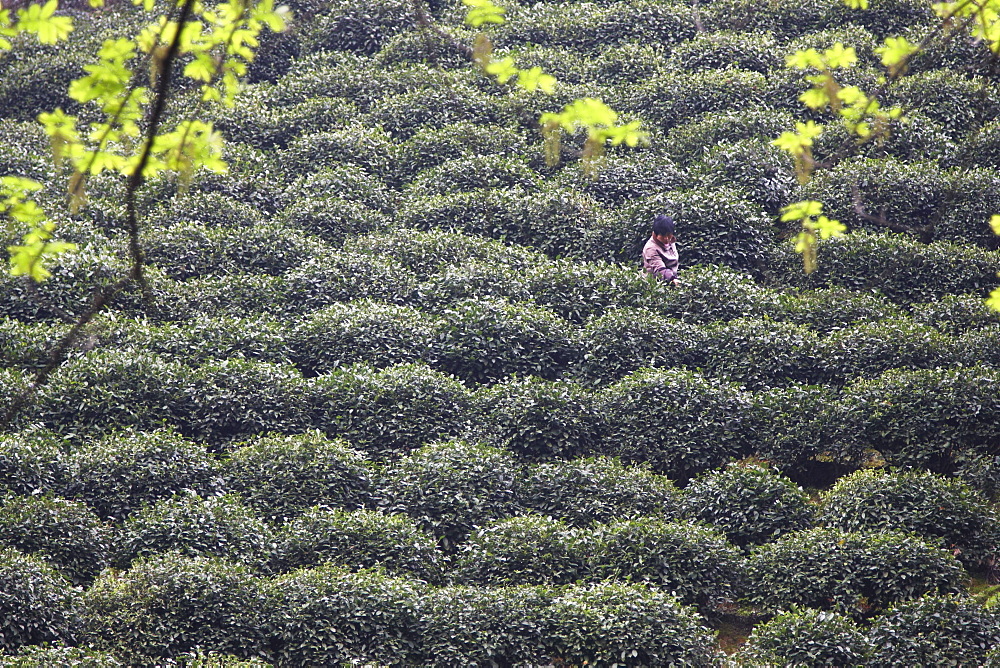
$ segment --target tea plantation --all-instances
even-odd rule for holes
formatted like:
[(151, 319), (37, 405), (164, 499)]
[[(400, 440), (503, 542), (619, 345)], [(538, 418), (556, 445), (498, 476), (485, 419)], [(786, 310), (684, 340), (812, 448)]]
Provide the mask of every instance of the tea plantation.
[[(791, 51), (841, 42), (856, 47), (860, 62), (843, 76), (873, 90), (883, 70), (874, 48), (888, 35), (923, 35), (936, 24), (927, 0), (874, 0), (864, 12), (831, 0), (670, 0), (509, 2), (505, 24), (487, 27), (497, 53), (558, 77), (553, 96), (496, 83), (402, 0), (289, 0), (297, 19), (290, 30), (265, 37), (235, 107), (211, 115), (226, 140), (227, 173), (153, 178), (139, 193), (149, 295), (130, 285), (94, 320), (31, 403), (0, 431), (0, 666), (999, 666), (1000, 318), (983, 300), (1000, 282), (1000, 241), (987, 222), (1000, 208), (1000, 78), (988, 48), (960, 29), (933, 41), (884, 96), (908, 111), (886, 139), (856, 146), (834, 121), (813, 149), (825, 168), (801, 185), (791, 159), (769, 142), (800, 119), (820, 118), (797, 99), (809, 84), (784, 64)], [(105, 38), (137, 32), (147, 19), (127, 3), (76, 13), (74, 41), (54, 48), (23, 40), (0, 59), (0, 172), (37, 179), (63, 239), (79, 244), (41, 285), (0, 277), (0, 410), (12, 406), (76, 316), (128, 269), (124, 182), (105, 175), (90, 179), (86, 207), (66, 213), (64, 168), (54, 166), (36, 115), (58, 107), (89, 114), (65, 92)], [(594, 176), (581, 167), (582, 134), (564, 138), (557, 167), (544, 161), (537, 117), (579, 97), (598, 97), (651, 133), (649, 145), (612, 148)], [(806, 274), (778, 212), (785, 203), (818, 198), (851, 232), (819, 243), (817, 271)], [(639, 271), (639, 252), (657, 212), (677, 219), (682, 285), (659, 284)], [(458, 0), (428, 0), (429, 17), (463, 44), (474, 38)], [(197, 92), (178, 83), (168, 115), (181, 113)], [(919, 225), (918, 234), (897, 233), (864, 213)]]

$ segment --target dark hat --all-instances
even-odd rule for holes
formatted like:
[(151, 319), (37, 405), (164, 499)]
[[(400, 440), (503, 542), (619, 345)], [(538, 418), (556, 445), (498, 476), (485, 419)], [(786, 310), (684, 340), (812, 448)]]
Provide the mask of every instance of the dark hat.
[(675, 224), (673, 219), (671, 216), (663, 214), (659, 214), (654, 217), (652, 228), (653, 233), (660, 235), (675, 235)]

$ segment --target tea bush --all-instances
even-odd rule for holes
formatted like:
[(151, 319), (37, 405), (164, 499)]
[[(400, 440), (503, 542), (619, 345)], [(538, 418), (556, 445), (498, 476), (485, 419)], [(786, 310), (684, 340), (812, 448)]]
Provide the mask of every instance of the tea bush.
[(994, 250), (1000, 248), (1000, 240), (993, 232), (989, 224), (992, 213), (1000, 206), (1000, 174), (996, 168), (977, 168), (954, 169), (949, 172), (951, 180), (950, 201), (940, 222), (935, 227), (935, 239), (954, 243), (974, 245), (983, 249)]
[[(971, 368), (889, 371), (875, 379), (858, 381), (846, 387), (832, 416), (843, 425), (832, 444), (838, 455), (853, 461), (860, 458), (865, 448), (875, 448), (890, 465), (920, 467), (934, 472), (952, 473), (961, 458), (976, 454), (993, 454), (992, 444), (996, 443), (999, 405), (995, 387), (998, 380), (996, 370), (980, 367)], [(954, 420), (955, 415), (963, 416), (961, 420)], [(849, 423), (842, 421), (849, 415)]]
[(320, 10), (307, 25), (307, 30), (300, 35), (303, 54), (339, 50), (368, 55), (376, 53), (392, 35), (415, 28), (416, 20), (412, 7), (396, 0), (380, 0), (380, 2), (362, 8), (345, 1), (326, 4), (316, 8)]
[(546, 610), (546, 635), (550, 655), (575, 664), (611, 665), (625, 660), (636, 665), (713, 665), (719, 658), (713, 636), (693, 609), (681, 606), (674, 597), (666, 593), (641, 586), (612, 583), (600, 583), (566, 588)]
[(538, 515), (527, 515), (498, 521), (474, 531), (463, 545), (450, 575), (455, 583), (494, 586), (541, 584), (557, 585), (568, 584), (588, 578), (590, 567), (590, 557), (596, 543), (591, 532), (571, 527), (558, 520)]
[(603, 457), (544, 462), (527, 468), (519, 493), (520, 503), (526, 508), (555, 518), (573, 526), (586, 526), (622, 519), (637, 519), (641, 517), (654, 517), (671, 520), (679, 518), (682, 499), (681, 493), (670, 480), (639, 466), (627, 466), (616, 460)]
[(143, 430), (152, 430), (173, 419), (182, 410), (185, 387), (193, 373), (179, 363), (166, 360), (156, 355), (134, 351), (93, 351), (85, 358), (69, 361), (53, 373), (49, 381), (39, 392), (34, 414), (45, 426), (59, 433), (96, 436), (114, 429), (133, 428)]
[[(616, 101), (621, 107), (618, 111), (624, 111), (642, 118), (655, 128), (668, 131), (702, 114), (710, 112), (732, 112), (769, 106), (766, 94), (768, 83), (763, 74), (734, 69), (694, 72), (679, 72), (667, 71), (632, 88), (628, 96)], [(668, 96), (663, 95), (663, 90), (669, 90), (673, 93)]]
[[(982, 299), (969, 295), (946, 295), (939, 300), (921, 304), (912, 304), (910, 307), (913, 319), (917, 322), (935, 327), (944, 334), (959, 335), (974, 331), (990, 329), (995, 331), (1000, 322), (1000, 314), (986, 306)], [(965, 347), (961, 344), (956, 344), (959, 351)]]
[(282, 226), (303, 231), (308, 234), (315, 235), (327, 243), (338, 244), (349, 234), (364, 234), (388, 230), (391, 225), (391, 218), (383, 212), (370, 207), (363, 203), (331, 195), (313, 197), (299, 201), (285, 208), (278, 216), (278, 220)]
[(298, 268), (287, 273), (283, 280), (286, 293), (280, 296), (285, 312), (300, 313), (314, 311), (334, 303), (358, 300), (365, 298), (388, 302), (401, 302), (404, 295), (409, 294), (414, 286), (413, 278), (405, 273), (401, 274), (395, 267), (385, 263), (374, 262), (370, 255), (351, 252), (339, 252), (320, 259), (307, 261)]
[(1000, 518), (987, 502), (962, 482), (923, 471), (894, 471), (890, 472), (863, 470), (842, 478), (823, 495), (819, 518), (823, 524), (840, 530), (876, 532), (898, 530), (913, 533), (950, 550), (965, 564), (974, 566), (996, 553), (1000, 545)]
[[(523, 270), (544, 262), (545, 256), (529, 248), (505, 245), (496, 241), (467, 236), (462, 234), (437, 230), (422, 231), (403, 228), (383, 234), (361, 236), (347, 239), (344, 245), (343, 252), (363, 257), (370, 262), (372, 257), (378, 257), (391, 248), (395, 258), (405, 270), (407, 275), (412, 275), (417, 281), (424, 281), (448, 267), (460, 267), (469, 262), (479, 260), (505, 266), (513, 270)], [(401, 281), (397, 271), (395, 281)]]
[(299, 175), (288, 175), (291, 181), (280, 193), (277, 208), (284, 218), (294, 221), (298, 207), (304, 204), (303, 210), (308, 213), (332, 197), (359, 203), (369, 208), (388, 214), (393, 211), (395, 196), (381, 179), (359, 166), (346, 163), (337, 164)]
[(147, 320), (127, 320), (100, 333), (103, 345), (124, 349), (133, 349), (151, 353), (195, 367), (212, 360), (218, 361), (239, 358), (262, 362), (281, 363), (289, 359), (289, 346), (286, 342), (286, 326), (277, 320), (261, 316), (246, 318), (227, 316), (216, 317), (209, 314), (197, 316), (186, 322), (151, 325)]
[[(222, 228), (231, 242), (241, 229), (248, 233), (256, 226), (264, 224), (264, 217), (260, 210), (250, 204), (220, 192), (189, 193), (175, 195), (167, 201), (157, 205), (144, 221), (146, 229), (151, 230), (167, 229), (183, 224), (208, 231)], [(164, 253), (164, 259), (169, 260), (169, 254)], [(175, 248), (178, 252), (184, 248)]]
[(230, 228), (209, 229), (200, 225), (183, 223), (166, 229), (157, 230), (146, 237), (145, 246), (148, 262), (160, 268), (170, 279), (183, 280), (212, 275), (222, 275), (246, 273), (271, 275), (280, 275), (309, 259), (322, 256), (330, 250), (328, 246), (317, 239), (274, 225), (260, 225), (253, 228), (239, 231), (240, 243), (233, 243), (234, 230)]
[(200, 556), (191, 557), (170, 552), (139, 560), (125, 572), (106, 570), (84, 594), (81, 607), (82, 639), (95, 649), (114, 653), (129, 665), (159, 664), (166, 658), (177, 657), (196, 648), (248, 657), (257, 653), (263, 642), (253, 614), (261, 605), (260, 583), (246, 567), (223, 559)]
[(971, 127), (996, 119), (997, 94), (986, 78), (971, 77), (948, 70), (938, 70), (916, 72), (897, 80), (889, 88), (887, 96), (889, 102), (918, 110), (943, 126), (950, 135), (960, 137), (966, 134)]
[(631, 307), (651, 304), (670, 295), (670, 287), (632, 268), (602, 261), (571, 263), (557, 260), (551, 263), (539, 264), (522, 272), (529, 298), (575, 324), (580, 324), (593, 317)]
[(513, 374), (536, 375), (546, 379), (556, 379), (572, 365), (578, 355), (576, 336), (564, 320), (545, 308), (515, 304), (493, 299), (462, 301), (442, 311), (437, 338), (440, 349), (439, 365), (442, 370), (468, 382), (483, 383), (496, 382)]
[(445, 565), (444, 555), (436, 549), (436, 539), (420, 530), (411, 518), (401, 515), (387, 514), (371, 510), (346, 510), (316, 505), (294, 519), (286, 522), (277, 535), (275, 548), (271, 560), (271, 568), (282, 573), (304, 567), (313, 567), (329, 562), (357, 569), (381, 567), (391, 574), (418, 578), (435, 584), (442, 579)]
[(408, 514), (424, 529), (436, 535), (445, 549), (452, 549), (477, 527), (492, 521), (515, 515), (519, 512), (518, 496), (523, 474), (522, 466), (515, 461), (512, 455), (502, 450), (457, 440), (427, 445), (387, 467), (378, 487), (382, 496), (378, 503), (385, 511)]
[[(505, 266), (482, 260), (471, 260), (458, 267), (446, 266), (437, 274), (426, 281), (417, 285), (408, 298), (411, 303), (421, 309), (437, 314), (455, 304), (469, 300), (486, 298), (501, 299), (531, 307), (531, 296), (524, 271), (516, 271)], [(440, 330), (440, 319), (437, 323)]]
[(420, 657), (413, 662), (426, 666), (444, 667), (472, 663), (479, 665), (543, 665), (549, 660), (544, 641), (546, 636), (545, 613), (556, 592), (544, 587), (513, 587), (493, 588), (450, 586), (431, 590), (419, 599), (420, 639)]
[(359, 124), (342, 128), (306, 134), (290, 142), (287, 148), (279, 152), (277, 160), (286, 174), (292, 176), (329, 169), (335, 170), (344, 165), (359, 167), (372, 176), (387, 181), (391, 180), (396, 145), (389, 134), (380, 128)]
[(174, 551), (187, 557), (206, 556), (226, 557), (252, 567), (262, 566), (268, 546), (273, 542), (273, 532), (256, 514), (235, 495), (202, 498), (193, 493), (187, 493), (146, 506), (125, 520), (115, 542), (116, 562), (119, 567), (127, 568), (139, 558)]
[(77, 631), (75, 615), (75, 608), (79, 594), (62, 575), (58, 573), (39, 556), (24, 554), (14, 548), (0, 548), (0, 590), (3, 594), (0, 598), (0, 649), (9, 654), (23, 646), (55, 641), (73, 641)]
[(302, 569), (270, 580), (263, 585), (265, 598), (260, 613), (261, 631), (270, 639), (269, 658), (282, 666), (338, 665), (352, 661), (384, 665), (404, 662), (419, 648), (417, 605), (426, 589), (416, 581), (391, 577), (377, 571), (349, 572), (339, 566), (328, 564), (312, 569)]
[(477, 421), (477, 434), (483, 442), (511, 451), (528, 460), (545, 461), (555, 457), (566, 459), (591, 453), (600, 448), (603, 441), (606, 426), (600, 415), (596, 413), (592, 394), (577, 384), (566, 381), (546, 381), (536, 377), (511, 379), (479, 390), (475, 399), (480, 417)]
[(367, 505), (372, 493), (370, 464), (361, 453), (350, 448), (344, 440), (332, 439), (317, 431), (310, 431), (300, 435), (259, 437), (243, 444), (229, 455), (223, 466), (227, 489), (240, 494), (241, 498), (262, 517), (278, 522), (295, 517), (308, 508), (317, 504), (353, 509)]
[(24, 645), (15, 656), (4, 656), (3, 665), (9, 668), (37, 668), (50, 665), (71, 666), (75, 668), (122, 668), (126, 665), (110, 653), (77, 647), (53, 645)]
[(642, 367), (705, 366), (708, 357), (701, 351), (709, 344), (707, 328), (675, 320), (670, 316), (648, 309), (622, 309), (609, 310), (605, 315), (591, 319), (581, 333), (582, 359), (574, 369), (575, 374), (588, 384), (602, 384), (620, 379)]
[[(705, 327), (704, 342), (698, 351), (703, 356), (698, 365), (707, 374), (755, 389), (762, 389), (792, 383), (815, 382), (820, 375), (815, 351), (822, 346), (820, 338), (804, 327), (788, 323), (773, 322), (767, 319), (744, 318)], [(682, 353), (678, 357), (683, 360), (686, 356)]]
[(386, 69), (399, 64), (425, 63), (432, 64), (445, 69), (460, 69), (466, 67), (469, 62), (468, 54), (458, 45), (462, 43), (471, 43), (475, 34), (457, 27), (449, 27), (450, 36), (423, 29), (419, 29), (398, 34), (388, 40), (376, 56), (377, 61)]
[(608, 208), (626, 205), (635, 200), (662, 192), (684, 189), (692, 182), (685, 169), (680, 167), (671, 160), (651, 152), (639, 152), (630, 154), (612, 154), (607, 156), (603, 165), (595, 174), (589, 175), (579, 166), (570, 164), (565, 166), (558, 175), (558, 181), (567, 187), (578, 188)]
[(732, 111), (706, 112), (670, 129), (665, 138), (663, 149), (666, 155), (681, 165), (686, 166), (697, 160), (713, 147), (724, 142), (774, 137), (790, 127), (794, 126), (794, 118), (790, 112), (773, 109), (751, 109)]
[[(244, 318), (255, 315), (272, 316), (290, 316), (301, 312), (294, 290), (299, 287), (282, 277), (253, 274), (237, 274), (221, 276), (211, 276), (180, 282), (165, 280), (151, 282), (155, 306), (148, 314), (151, 320), (157, 322), (173, 322), (195, 320), (209, 314), (219, 317)], [(311, 266), (308, 261), (304, 266)]]
[(511, 189), (520, 187), (530, 191), (536, 190), (540, 184), (539, 175), (521, 158), (492, 155), (479, 156), (475, 155), (465, 158), (458, 158), (444, 161), (419, 173), (407, 186), (407, 192), (425, 195), (443, 195), (487, 189)]
[(725, 141), (705, 150), (701, 156), (689, 165), (689, 173), (699, 189), (734, 188), (748, 199), (764, 208), (770, 215), (777, 215), (781, 207), (797, 198), (799, 186), (792, 161), (788, 154), (762, 139), (753, 138), (733, 141)]
[[(802, 481), (815, 481), (823, 478), (818, 475), (817, 468), (830, 468), (828, 451), (831, 432), (838, 419), (830, 409), (838, 400), (836, 391), (829, 387), (817, 386), (792, 385), (760, 391), (752, 395), (753, 410), (759, 430), (754, 454), (775, 466), (777, 470), (795, 480)], [(833, 475), (839, 475), (840, 471), (834, 470)]]
[(688, 478), (699, 472), (722, 465), (731, 458), (746, 451), (753, 439), (755, 428), (748, 415), (749, 401), (733, 387), (688, 371), (674, 370), (642, 370), (600, 391), (597, 404), (610, 425), (606, 454), (618, 456), (626, 461), (648, 463), (653, 470), (673, 478)]
[(42, 558), (76, 585), (88, 585), (108, 563), (109, 549), (109, 533), (98, 517), (83, 504), (50, 496), (18, 497), (7, 497), (0, 508), (0, 545), (15, 548), (26, 554), (34, 554)]
[(782, 613), (762, 624), (755, 626), (746, 643), (736, 655), (739, 666), (786, 665), (865, 665), (873, 647), (863, 631), (851, 618), (832, 612), (804, 608)]
[(877, 667), (907, 665), (942, 665), (950, 662), (966, 665), (983, 665), (991, 648), (997, 647), (1000, 642), (1000, 617), (995, 610), (985, 609), (975, 601), (965, 597), (928, 595), (916, 600), (901, 602), (873, 621), (869, 635), (874, 648), (869, 665)]
[(861, 322), (850, 328), (835, 332), (812, 348), (819, 358), (817, 378), (829, 384), (839, 385), (858, 377), (873, 377), (891, 369), (908, 368), (931, 368), (951, 366), (956, 354), (953, 340), (929, 326), (918, 324), (903, 318), (869, 324)]
[(435, 318), (413, 308), (365, 300), (348, 304), (336, 304), (312, 313), (297, 323), (287, 338), (292, 362), (307, 376), (314, 376), (359, 362), (368, 362), (379, 368), (418, 360), (433, 361), (432, 349), (436, 325)]
[(787, 275), (791, 284), (806, 287), (838, 286), (854, 290), (877, 291), (895, 303), (923, 303), (941, 298), (948, 294), (962, 294), (983, 293), (997, 283), (995, 275), (1000, 267), (1000, 256), (995, 252), (940, 242), (925, 244), (894, 235), (856, 233), (819, 242), (817, 270), (805, 276), (797, 265), (794, 274)]
[(269, 432), (296, 433), (303, 431), (309, 424), (304, 400), (307, 395), (307, 385), (298, 370), (291, 366), (233, 359), (209, 362), (194, 370), (185, 391), (184, 412), (177, 420), (179, 429), (186, 435), (217, 448), (232, 440)]
[(895, 603), (931, 593), (955, 593), (961, 590), (965, 573), (959, 562), (947, 551), (933, 546), (915, 537), (896, 532), (885, 532), (878, 534), (853, 533), (827, 528), (816, 528), (786, 535), (773, 542), (755, 547), (746, 561), (747, 578), (746, 602), (766, 610), (780, 610), (795, 605), (834, 611), (857, 617), (870, 616)]
[(836, 331), (850, 329), (859, 325), (901, 320), (905, 318), (904, 311), (890, 301), (876, 294), (860, 293), (840, 288), (822, 288), (820, 289), (779, 294), (767, 315), (776, 320), (789, 322), (812, 329), (822, 334), (829, 334)]
[(809, 528), (813, 523), (814, 512), (804, 491), (785, 477), (763, 466), (739, 463), (731, 465), (722, 470), (707, 472), (693, 479), (683, 492), (683, 513), (688, 518), (713, 525), (726, 535), (727, 539), (735, 545), (744, 547), (770, 542), (788, 533)]
[(310, 387), (310, 400), (314, 426), (322, 431), (338, 435), (376, 460), (394, 459), (406, 454), (434, 440), (458, 435), (463, 432), (472, 419), (472, 398), (468, 389), (454, 378), (434, 370), (423, 364), (401, 364), (378, 371), (364, 364), (348, 367), (314, 379)]
[(475, 124), (469, 121), (459, 121), (442, 127), (424, 127), (417, 130), (409, 139), (398, 146), (394, 168), (395, 175), (400, 183), (409, 183), (420, 173), (450, 160), (488, 155), (505, 156), (524, 155), (529, 153), (527, 140), (513, 128), (501, 125), (496, 126)]
[(923, 224), (940, 218), (949, 202), (950, 178), (946, 172), (930, 161), (908, 163), (890, 158), (876, 159), (861, 158), (842, 162), (832, 169), (819, 172), (802, 190), (806, 198), (823, 201), (829, 216), (840, 220), (851, 228), (872, 231), (884, 231), (892, 228), (873, 223), (861, 217), (855, 210), (855, 190), (859, 191), (862, 205), (867, 214), (881, 217), (893, 224), (906, 226)]
[(611, 87), (652, 78), (666, 69), (666, 54), (658, 45), (632, 42), (628, 42), (618, 45), (611, 45), (603, 48), (583, 63), (586, 69), (584, 81), (602, 81)]
[(592, 578), (642, 583), (668, 591), (682, 603), (698, 605), (702, 610), (717, 610), (736, 599), (742, 588), (743, 570), (742, 555), (719, 533), (713, 529), (686, 522), (670, 522), (654, 518), (637, 518), (593, 527)]
[(728, 67), (767, 74), (772, 70), (783, 68), (784, 63), (779, 54), (781, 50), (772, 34), (739, 33), (728, 31), (699, 32), (690, 40), (674, 46), (671, 50), (668, 63), (671, 69), (678, 71), (695, 71), (724, 69)]
[(65, 453), (61, 445), (61, 439), (55, 434), (43, 430), (34, 429), (23, 431), (9, 431), (0, 436), (0, 494), (7, 495), (33, 496), (43, 494), (62, 495), (69, 478)]
[(399, 141), (410, 139), (422, 128), (433, 127), (441, 128), (460, 122), (468, 122), (482, 126), (508, 125), (511, 120), (496, 97), (457, 82), (437, 86), (424, 84), (417, 88), (386, 96), (373, 103), (365, 119), (366, 123), (384, 128), (390, 136)]
[(216, 461), (201, 444), (186, 440), (169, 429), (150, 432), (118, 432), (76, 448), (65, 458), (69, 479), (66, 488), (68, 496), (85, 503), (104, 519), (122, 520), (145, 504), (151, 504), (186, 490), (193, 490), (208, 497), (222, 488), (221, 472)]

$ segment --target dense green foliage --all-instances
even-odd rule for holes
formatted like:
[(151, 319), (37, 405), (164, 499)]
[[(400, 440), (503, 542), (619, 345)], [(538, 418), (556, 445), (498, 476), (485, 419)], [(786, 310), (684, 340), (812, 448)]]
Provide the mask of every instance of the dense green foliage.
[[(458, 2), (291, 0), (292, 30), (264, 35), (234, 108), (208, 112), (225, 141), (229, 172), (159, 173), (136, 192), (148, 294), (131, 280), (65, 353), (67, 359), (0, 435), (0, 643), (3, 665), (313, 666), (318, 665), (720, 665), (720, 619), (755, 625), (735, 665), (988, 665), (987, 650), (1000, 641), (995, 610), (963, 595), (970, 576), (994, 578), (1000, 540), (996, 503), (1000, 488), (1000, 319), (982, 300), (1000, 281), (1000, 243), (987, 222), (1000, 208), (1000, 94), (986, 47), (961, 28), (930, 42), (903, 79), (887, 84), (885, 102), (908, 107), (888, 137), (856, 145), (845, 122), (830, 122), (811, 148), (821, 167), (807, 184), (772, 140), (800, 120), (827, 120), (801, 104), (802, 74), (785, 69), (786, 54), (843, 43), (857, 48), (858, 65), (842, 72), (846, 84), (878, 88), (881, 38), (902, 33), (917, 41), (935, 22), (926, 2), (876, 0), (863, 12), (833, 0), (754, 0), (506, 3), (506, 23), (484, 26), (500, 59), (557, 76), (552, 96), (483, 77), (462, 47), (475, 37)], [(127, 274), (128, 223), (124, 180), (105, 172), (87, 180), (88, 204), (67, 214), (65, 168), (50, 161), (48, 136), (32, 120), (58, 106), (89, 119), (98, 111), (67, 96), (67, 86), (104, 40), (132, 33), (142, 24), (129, 2), (98, 11), (73, 10), (75, 43), (41, 46), (22, 36), (0, 58), (0, 173), (31, 177), (44, 185), (37, 197), (77, 251), (62, 256), (45, 283), (0, 277), (0, 412), (5, 413), (91, 299)], [(563, 134), (556, 166), (545, 162), (538, 116), (584, 96), (601, 99), (650, 132), (650, 144), (613, 147), (590, 171), (582, 132)], [(821, 200), (852, 234), (818, 242), (816, 272), (804, 273), (779, 208), (804, 196)], [(637, 256), (659, 212), (676, 218), (682, 284), (662, 284), (639, 271)], [(176, 82), (168, 118), (196, 105), (195, 91)]]

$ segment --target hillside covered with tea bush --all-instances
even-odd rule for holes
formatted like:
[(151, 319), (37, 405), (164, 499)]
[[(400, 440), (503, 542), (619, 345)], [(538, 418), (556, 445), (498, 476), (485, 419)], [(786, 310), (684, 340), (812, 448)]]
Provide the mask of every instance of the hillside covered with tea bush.
[[(989, 49), (959, 29), (931, 42), (884, 98), (907, 109), (887, 139), (856, 145), (834, 121), (813, 148), (824, 168), (802, 186), (790, 158), (770, 142), (800, 119), (821, 118), (797, 100), (808, 85), (784, 60), (794, 50), (850, 44), (860, 58), (844, 79), (873, 91), (884, 73), (875, 49), (887, 35), (920, 37), (937, 24), (924, 0), (876, 0), (863, 12), (831, 0), (659, 0), (509, 3), (505, 23), (488, 28), (496, 53), (559, 78), (553, 96), (500, 84), (474, 67), (456, 43), (473, 42), (460, 2), (429, 0), (430, 29), (404, 0), (293, 0), (293, 28), (265, 38), (235, 107), (210, 117), (225, 138), (229, 173), (154, 178), (139, 193), (149, 295), (131, 285), (90, 325), (61, 365), (0, 436), (0, 664), (14, 666), (253, 665), (559, 666), (1000, 665), (1000, 608), (994, 587), (1000, 530), (1000, 318), (983, 300), (1000, 282), (1000, 242), (987, 223), (1000, 209), (1000, 79)], [(138, 32), (148, 19), (129, 4), (78, 12), (72, 42), (51, 48), (23, 40), (0, 59), (0, 172), (36, 179), (61, 237), (78, 245), (41, 285), (0, 277), (0, 409), (12, 406), (78, 314), (129, 270), (123, 182), (105, 174), (89, 180), (87, 206), (67, 213), (64, 167), (55, 166), (37, 114), (59, 107), (89, 117), (65, 92), (105, 38)], [(600, 98), (650, 132), (649, 145), (612, 148), (594, 176), (581, 167), (582, 136), (564, 137), (558, 166), (545, 164), (538, 116), (584, 96)], [(778, 210), (798, 199), (818, 199), (851, 233), (819, 243), (817, 271), (806, 274)], [(639, 251), (658, 212), (677, 219), (683, 285), (658, 284), (639, 271)], [(178, 82), (168, 113), (182, 114), (197, 94)], [(910, 235), (871, 221), (875, 217), (915, 228)]]

